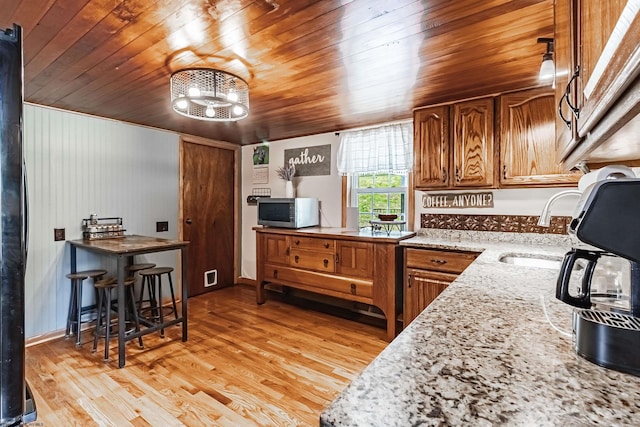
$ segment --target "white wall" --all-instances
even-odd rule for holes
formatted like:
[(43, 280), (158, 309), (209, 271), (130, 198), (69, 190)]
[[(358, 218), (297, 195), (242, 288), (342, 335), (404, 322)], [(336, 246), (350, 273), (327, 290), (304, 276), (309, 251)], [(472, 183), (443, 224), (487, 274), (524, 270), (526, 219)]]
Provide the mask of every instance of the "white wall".
[[(416, 230), (420, 226), (420, 214), (465, 214), (488, 215), (493, 214), (516, 215), (539, 215), (548, 199), (556, 193), (570, 189), (577, 189), (577, 185), (572, 187), (560, 188), (502, 189), (485, 189), (476, 191), (464, 190), (464, 192), (492, 192), (494, 197), (494, 208), (424, 208), (422, 199), (425, 194), (451, 193), (453, 191), (415, 191)], [(579, 199), (575, 196), (569, 196), (557, 200), (552, 206), (551, 212), (553, 216), (571, 216)]]
[[(70, 288), (69, 280), (64, 276), (70, 271), (69, 246), (63, 241), (53, 242), (53, 228), (65, 228), (67, 240), (80, 239), (82, 220), (94, 212), (100, 217), (122, 217), (126, 233), (171, 238), (177, 238), (179, 137), (173, 133), (27, 104), (24, 110), (24, 146), (28, 185), (29, 217), (29, 237), (25, 297), (25, 337), (29, 338), (65, 328)], [(115, 263), (78, 250), (78, 269), (105, 268), (111, 273), (115, 272)], [(177, 261), (174, 252), (169, 252), (143, 257), (158, 264), (176, 267)], [(155, 221), (169, 221), (169, 232), (155, 233)], [(85, 285), (84, 304), (91, 304), (93, 292)]]
[[(297, 177), (297, 197), (317, 197), (321, 202), (323, 213), (320, 225), (330, 227), (339, 227), (341, 223), (341, 202), (342, 198), (341, 177), (337, 174), (336, 161), (338, 146), (338, 137), (333, 132), (313, 136), (283, 140), (270, 143), (269, 183), (265, 185), (261, 184), (252, 184), (252, 161), (253, 149), (259, 144), (242, 147), (242, 236), (241, 277), (255, 279), (256, 273), (255, 232), (251, 229), (257, 225), (256, 206), (247, 206), (246, 199), (254, 187), (271, 187), (272, 197), (284, 197), (284, 182), (276, 177), (275, 169), (284, 164), (284, 149), (332, 143), (332, 154), (331, 177)], [(494, 208), (480, 209), (427, 209), (422, 207), (422, 191), (416, 191), (415, 230), (420, 228), (420, 214), (425, 213), (503, 214), (514, 215), (539, 215), (549, 197), (567, 188), (481, 190), (494, 192)], [(553, 215), (571, 215), (578, 198), (559, 199), (551, 211)]]
[(321, 207), (321, 227), (339, 227), (341, 223), (341, 177), (337, 174), (336, 163), (338, 144), (338, 137), (333, 133), (326, 133), (312, 136), (276, 141), (269, 144), (269, 175), (268, 184), (253, 184), (253, 150), (258, 144), (242, 147), (242, 226), (241, 277), (256, 279), (256, 267), (255, 232), (251, 229), (257, 225), (257, 207), (248, 205), (246, 201), (247, 197), (252, 194), (253, 188), (271, 188), (271, 197), (284, 197), (285, 189), (284, 181), (277, 177), (275, 170), (284, 165), (284, 150), (299, 147), (305, 147), (331, 144), (331, 176), (315, 176), (295, 177), (296, 197), (314, 197), (319, 199)]

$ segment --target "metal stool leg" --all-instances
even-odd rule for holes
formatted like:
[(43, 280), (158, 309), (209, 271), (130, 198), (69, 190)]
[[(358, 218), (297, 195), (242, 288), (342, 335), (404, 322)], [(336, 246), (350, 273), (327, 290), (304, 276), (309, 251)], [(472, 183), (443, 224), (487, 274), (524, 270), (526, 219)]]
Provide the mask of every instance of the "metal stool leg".
[(69, 337), (72, 331), (72, 327), (73, 319), (75, 315), (74, 309), (75, 310), (77, 305), (75, 304), (76, 300), (76, 287), (75, 285), (76, 279), (71, 279), (71, 291), (68, 311), (66, 331), (65, 332), (65, 338)]
[(167, 273), (168, 275), (170, 290), (172, 299), (172, 303), (174, 312), (175, 319), (178, 319), (178, 315), (176, 302), (174, 290), (172, 282), (171, 273)]
[[(135, 326), (135, 332), (140, 332), (140, 327), (139, 318), (137, 313), (137, 309), (135, 301), (135, 293), (132, 285), (129, 288), (129, 298), (130, 314), (133, 318)], [(144, 348), (142, 340), (142, 336), (139, 336), (138, 339), (140, 348)]]
[(94, 332), (94, 339), (92, 349), (92, 353), (95, 353), (97, 350), (98, 332), (101, 325), (102, 312), (103, 304), (103, 293), (101, 289), (97, 289), (98, 298), (97, 307), (97, 315), (96, 326)]
[(76, 283), (76, 301), (77, 299), (76, 313), (77, 317), (76, 322), (76, 346), (79, 346), (81, 343), (81, 327), (82, 305), (82, 290), (83, 284), (81, 280), (79, 283)]
[[(157, 303), (159, 319), (160, 324), (164, 323), (163, 317), (162, 300), (162, 285), (161, 274), (157, 274), (158, 286), (157, 288), (158, 292), (158, 305)], [(163, 339), (165, 337), (164, 332), (164, 328), (160, 330), (160, 335)]]
[(112, 298), (111, 291), (112, 288), (106, 288), (104, 291), (106, 297), (105, 306), (106, 315), (105, 332), (105, 339), (104, 360), (105, 362), (109, 361), (109, 344), (111, 324), (111, 302)]

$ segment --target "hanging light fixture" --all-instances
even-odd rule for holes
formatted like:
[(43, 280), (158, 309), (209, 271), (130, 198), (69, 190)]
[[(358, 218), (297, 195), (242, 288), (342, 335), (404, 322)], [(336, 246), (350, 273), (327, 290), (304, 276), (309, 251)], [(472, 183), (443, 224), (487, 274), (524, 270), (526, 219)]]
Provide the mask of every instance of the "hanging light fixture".
[(236, 121), (247, 117), (249, 112), (249, 92), (247, 83), (240, 77), (220, 70), (204, 68), (191, 68), (177, 71), (172, 74), (170, 79), (172, 108), (179, 114), (195, 119), (211, 121)]
[(546, 43), (546, 51), (543, 55), (543, 59), (541, 65), (539, 73), (539, 80), (543, 82), (550, 82), (554, 80), (555, 74), (555, 68), (553, 60), (554, 42), (554, 38), (538, 38), (536, 43)]

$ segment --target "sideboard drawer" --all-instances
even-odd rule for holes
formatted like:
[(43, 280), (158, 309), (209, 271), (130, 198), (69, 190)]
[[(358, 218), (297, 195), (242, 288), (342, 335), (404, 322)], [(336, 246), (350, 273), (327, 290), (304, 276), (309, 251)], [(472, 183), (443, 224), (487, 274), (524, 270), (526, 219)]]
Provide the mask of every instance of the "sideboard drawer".
[(370, 280), (366, 280), (328, 275), (323, 273), (301, 270), (291, 267), (284, 267), (276, 265), (266, 264), (264, 269), (265, 279), (270, 282), (293, 286), (297, 288), (320, 291), (321, 292), (327, 291), (334, 295), (341, 294), (344, 296), (349, 296), (371, 299), (372, 295), (373, 282)]
[(298, 268), (308, 269), (325, 272), (335, 272), (335, 254), (332, 252), (318, 252), (314, 250), (296, 249), (292, 248), (290, 252), (289, 265)]
[(310, 250), (321, 251), (334, 252), (335, 248), (335, 240), (323, 238), (319, 238), (298, 236), (291, 236), (291, 249), (305, 249)]

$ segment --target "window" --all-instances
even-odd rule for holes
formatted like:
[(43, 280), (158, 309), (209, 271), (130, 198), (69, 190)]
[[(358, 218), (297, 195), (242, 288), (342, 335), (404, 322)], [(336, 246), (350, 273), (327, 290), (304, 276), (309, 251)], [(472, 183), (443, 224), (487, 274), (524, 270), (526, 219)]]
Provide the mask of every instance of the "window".
[[(357, 207), (359, 228), (370, 227), (370, 221), (378, 219), (378, 215), (382, 213), (398, 214), (398, 219), (410, 222), (414, 220), (409, 207), (413, 205), (412, 193), (408, 192), (408, 178), (412, 163), (413, 132), (411, 122), (403, 122), (359, 130), (340, 132), (340, 144), (338, 152), (338, 173), (346, 177), (343, 196), (347, 207)], [(345, 214), (343, 210), (343, 220), (352, 214)]]
[(352, 201), (352, 206), (358, 206), (359, 228), (370, 227), (370, 220), (378, 220), (378, 214), (397, 214), (399, 220), (405, 220), (407, 209), (407, 193), (408, 181), (406, 173), (373, 173), (369, 174), (357, 175), (351, 177), (351, 193), (355, 200)]

